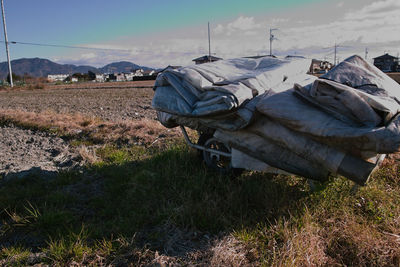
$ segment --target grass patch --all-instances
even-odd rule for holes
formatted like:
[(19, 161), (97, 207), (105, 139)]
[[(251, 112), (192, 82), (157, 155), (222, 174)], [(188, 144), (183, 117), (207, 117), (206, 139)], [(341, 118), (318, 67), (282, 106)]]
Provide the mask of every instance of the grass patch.
[(9, 248), (2, 248), (0, 251), (0, 265), (2, 261), (12, 266), (21, 266), (26, 265), (28, 260), (31, 253), (29, 250), (19, 247), (13, 247)]
[(72, 172), (63, 173), (51, 181), (34, 175), (20, 180), (3, 181), (0, 187), (0, 242), (3, 262), (11, 262), (11, 256), (24, 255), (19, 262), (23, 265), (25, 253), (44, 252), (43, 262), (64, 265), (75, 263), (84, 265), (119, 264), (145, 265), (166, 263), (170, 264), (259, 265), (300, 265), (395, 266), (400, 263), (400, 183), (398, 163), (393, 159), (386, 160), (384, 166), (376, 173), (367, 186), (355, 190), (353, 183), (341, 177), (336, 177), (327, 183), (319, 185), (318, 190), (311, 193), (306, 180), (298, 177), (247, 172), (235, 178), (211, 172), (200, 162), (195, 151), (189, 150), (180, 140), (165, 147), (123, 146), (110, 145), (100, 148), (96, 153), (99, 159), (88, 167), (84, 173)]

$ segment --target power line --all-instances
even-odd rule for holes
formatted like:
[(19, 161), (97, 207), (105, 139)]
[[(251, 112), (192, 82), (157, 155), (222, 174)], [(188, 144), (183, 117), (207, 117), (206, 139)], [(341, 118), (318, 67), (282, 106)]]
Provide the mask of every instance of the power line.
[(77, 46), (54, 44), (36, 43), (28, 42), (10, 41), (5, 43), (12, 44), (18, 44), (27, 45), (38, 46), (53, 47), (66, 48), (79, 49), (96, 50), (115, 51), (131, 52), (127, 49), (119, 49), (105, 48), (93, 47)]
[(326, 47), (321, 49), (330, 49), (334, 48), (334, 52), (333, 50), (334, 56), (334, 61), (333, 63), (335, 66), (338, 62), (337, 61), (338, 48), (353, 48), (353, 46), (348, 46), (340, 45), (336, 43), (335, 43), (333, 47)]

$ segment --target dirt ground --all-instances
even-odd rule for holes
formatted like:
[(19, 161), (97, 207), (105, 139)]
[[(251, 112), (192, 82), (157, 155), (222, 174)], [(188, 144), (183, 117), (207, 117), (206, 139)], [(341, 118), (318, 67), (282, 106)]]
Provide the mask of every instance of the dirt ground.
[[(39, 113), (45, 111), (50, 111), (56, 114), (72, 114), (79, 113), (87, 117), (93, 117), (110, 122), (127, 120), (156, 119), (155, 111), (151, 107), (151, 100), (153, 96), (152, 88), (154, 81), (141, 81), (139, 82), (102, 83), (88, 83), (65, 85), (46, 85), (46, 89), (28, 90), (18, 89), (14, 90), (0, 91), (0, 109), (24, 111)], [(11, 126), (1, 126), (0, 132), (0, 176), (6, 177), (14, 175), (19, 176), (38, 171), (50, 173), (80, 165), (79, 153), (66, 142), (60, 138), (46, 133), (23, 129)]]
[(39, 172), (43, 174), (51, 175), (58, 171), (65, 169), (77, 167), (80, 163), (80, 157), (76, 150), (71, 148), (64, 140), (54, 135), (42, 132), (36, 132), (31, 130), (21, 129), (14, 127), (6, 127), (0, 127), (0, 149), (1, 153), (0, 160), (0, 177), (3, 176), (5, 178), (16, 176), (21, 177), (33, 172)]
[(89, 83), (55, 86), (49, 86), (41, 90), (9, 90), (0, 92), (0, 109), (14, 109), (33, 112), (52, 111), (59, 113), (81, 113), (87, 116), (92, 116), (97, 117), (103, 120), (114, 121), (129, 119), (139, 119), (143, 118), (156, 119), (155, 111), (151, 107), (151, 100), (153, 96), (152, 86), (155, 81), (146, 81), (144, 82), (101, 83), (103, 84)]

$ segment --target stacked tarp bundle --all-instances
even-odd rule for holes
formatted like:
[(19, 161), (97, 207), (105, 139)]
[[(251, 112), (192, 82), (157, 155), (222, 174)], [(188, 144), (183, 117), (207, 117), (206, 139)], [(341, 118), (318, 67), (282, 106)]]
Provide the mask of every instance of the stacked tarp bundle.
[(232, 131), (246, 127), (252, 122), (255, 109), (255, 103), (250, 101), (258, 96), (270, 91), (272, 88), (289, 87), (296, 81), (303, 80), (308, 68), (308, 61), (303, 59), (279, 59), (271, 57), (264, 57), (257, 59), (243, 58), (227, 60), (187, 67), (176, 70), (168, 69), (158, 76), (155, 85), (155, 94), (152, 104), (157, 111), (160, 122), (167, 127), (174, 127), (178, 125), (185, 125), (198, 130), (207, 130), (204, 128), (224, 129)]
[[(243, 109), (247, 111), (249, 120), (240, 120), (244, 117), (235, 115), (241, 122), (230, 128), (225, 126), (230, 120), (223, 121), (223, 127), (217, 124), (205, 124), (201, 116), (193, 118), (177, 109), (173, 112), (155, 107), (175, 123), (191, 127), (191, 122), (196, 121), (195, 126), (199, 125), (216, 129), (214, 136), (233, 148), (232, 162), (235, 167), (259, 166), (263, 164), (265, 168), (273, 167), (316, 180), (326, 180), (330, 174), (340, 174), (360, 184), (364, 184), (379, 161), (383, 158), (381, 154), (397, 152), (400, 147), (400, 118), (397, 114), (400, 109), (400, 86), (385, 74), (359, 57), (352, 56), (318, 79), (304, 74), (309, 62), (299, 61), (290, 61), (283, 63), (277, 59), (268, 58), (260, 59), (278, 65), (253, 74), (250, 69), (242, 78), (260, 86), (250, 86), (239, 78), (230, 83), (228, 79), (224, 79), (223, 85), (227, 88), (234, 88), (243, 84), (253, 92), (252, 96), (248, 94), (244, 100), (235, 96), (239, 90), (226, 91), (220, 90), (229, 98), (234, 100), (223, 113), (230, 115), (237, 114)], [(301, 73), (288, 71), (293, 63), (302, 64)], [(162, 86), (177, 88), (169, 83), (161, 76)], [(217, 68), (213, 63), (203, 65), (201, 69)], [(207, 88), (214, 88), (219, 85), (207, 77), (210, 83)], [(189, 70), (181, 69), (178, 73), (187, 73), (199, 67), (195, 66)], [(161, 99), (157, 95), (158, 86), (153, 103), (159, 103)], [(212, 115), (205, 120), (215, 122)], [(236, 77), (230, 73), (224, 77)], [(183, 74), (180, 81), (186, 81)], [(269, 83), (274, 77), (276, 82)], [(219, 114), (215, 112), (215, 117), (218, 118)], [(268, 81), (265, 77), (272, 77)], [(221, 65), (227, 64), (221, 61)], [(163, 122), (168, 125), (168, 121)]]

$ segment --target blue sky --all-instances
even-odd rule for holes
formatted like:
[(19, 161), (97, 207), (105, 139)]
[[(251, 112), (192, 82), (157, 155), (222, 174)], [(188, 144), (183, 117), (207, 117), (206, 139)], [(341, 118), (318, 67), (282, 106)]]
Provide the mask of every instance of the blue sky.
[[(270, 27), (278, 27), (276, 34), (279, 40), (274, 42), (276, 55), (295, 53), (313, 57), (330, 57), (329, 51), (322, 50), (336, 42), (343, 43), (342, 60), (346, 53), (362, 53), (367, 46), (371, 54), (383, 53), (382, 49), (397, 54), (400, 42), (395, 36), (400, 36), (394, 25), (400, 25), (398, 16), (390, 21), (384, 18), (389, 14), (400, 13), (399, 0), (329, 0), (282, 0), (278, 1), (246, 0), (197, 1), (183, 0), (156, 0), (152, 1), (120, 0), (111, 1), (99, 0), (78, 1), (74, 0), (4, 0), (7, 21), (8, 35), (10, 41), (86, 46), (130, 50), (127, 52), (41, 47), (14, 44), (10, 48), (12, 58), (31, 57), (49, 58), (61, 63), (90, 64), (100, 66), (116, 60), (126, 60), (145, 65), (159, 67), (171, 64), (190, 64), (191, 59), (207, 51), (207, 22), (210, 21), (212, 30), (212, 50), (223, 58), (267, 53), (268, 45), (266, 33)], [(0, 52), (0, 60), (5, 61), (5, 54)], [(376, 35), (381, 30), (380, 36)]]
[(218, 1), (204, 0), (200, 1), (188, 0), (155, 0), (151, 1), (119, 0), (114, 1), (98, 0), (88, 0), (84, 1), (72, 0), (65, 1), (57, 0), (5, 0), (10, 37), (21, 38), (26, 38), (30, 40), (59, 41), (73, 43), (90, 42), (102, 40), (130, 34), (142, 34), (150, 31), (155, 33), (167, 29), (204, 23), (210, 20), (234, 17), (238, 14), (247, 15), (268, 12), (274, 10), (303, 5), (317, 1), (313, 0), (282, 0), (278, 1), (248, 0), (222, 0)]

